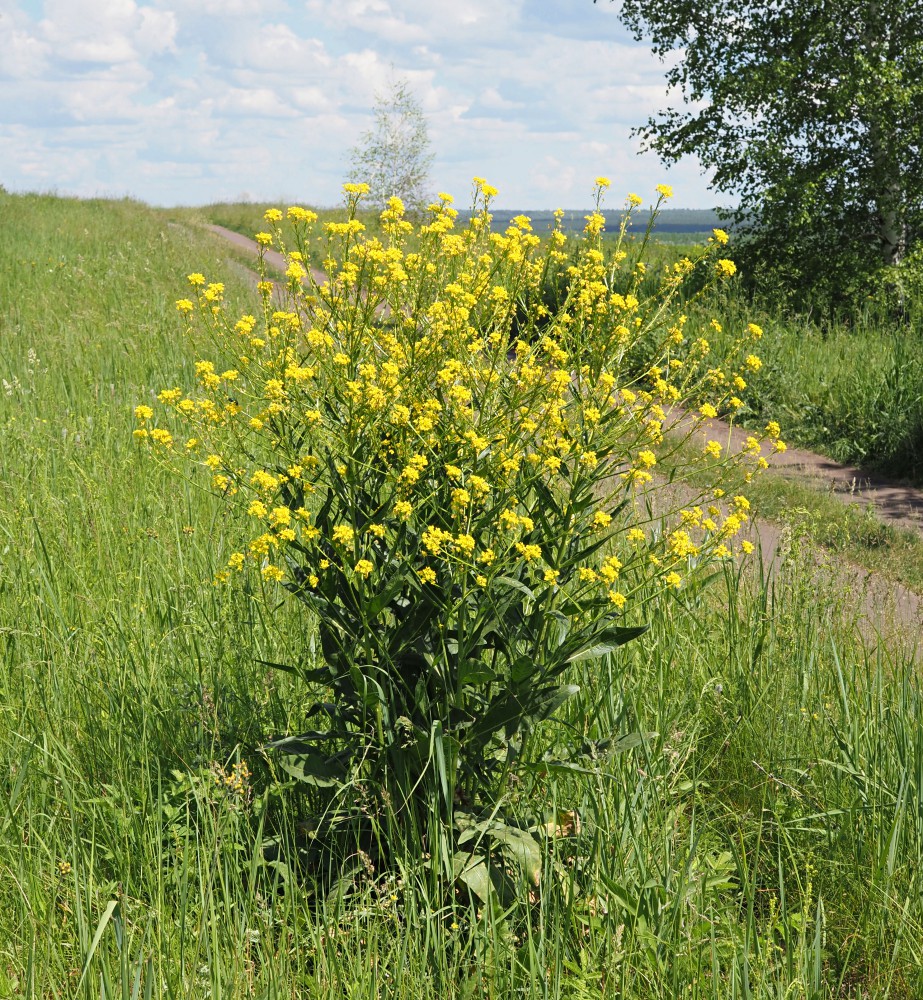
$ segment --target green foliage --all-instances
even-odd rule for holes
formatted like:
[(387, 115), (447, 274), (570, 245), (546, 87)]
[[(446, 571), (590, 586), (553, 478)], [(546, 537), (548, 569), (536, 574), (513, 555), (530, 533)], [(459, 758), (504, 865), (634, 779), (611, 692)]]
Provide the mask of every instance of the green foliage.
[[(12, 196), (0, 203), (0, 375), (13, 390), (0, 389), (0, 872), (0, 996), (16, 997), (260, 998), (374, 996), (419, 1000), (600, 997), (614, 1000), (839, 997), (909, 1000), (923, 993), (921, 701), (919, 667), (849, 628), (859, 601), (834, 589), (838, 559), (816, 568), (814, 551), (793, 554), (771, 587), (745, 573), (719, 577), (708, 589), (639, 593), (651, 630), (607, 657), (574, 662), (568, 680), (580, 688), (535, 740), (532, 768), (510, 789), (541, 852), (542, 870), (505, 909), (430, 895), (427, 870), (408, 852), (396, 877), (372, 868), (356, 850), (342, 881), (324, 896), (299, 862), (314, 842), (305, 785), (277, 781), (276, 764), (258, 749), (267, 733), (304, 732), (319, 687), (257, 661), (324, 666), (315, 632), (298, 606), (259, 586), (214, 587), (213, 575), (248, 536), (218, 498), (140, 458), (131, 442), (131, 407), (200, 358), (207, 345), (178, 335), (172, 304), (177, 273), (224, 268), (222, 251), (137, 204)], [(249, 290), (227, 279), (227, 308), (246, 308)], [(555, 767), (585, 742), (588, 760)]]
[[(815, 316), (785, 309), (769, 287), (756, 297), (738, 282), (727, 283), (716, 295), (707, 294), (700, 302), (690, 304), (690, 325), (703, 328), (713, 317), (729, 332), (751, 318), (766, 331), (759, 349), (765, 365), (748, 379), (747, 407), (736, 416), (741, 423), (757, 430), (770, 418), (781, 421), (786, 440), (827, 455), (841, 462), (858, 465), (869, 472), (916, 483), (923, 482), (923, 358), (920, 347), (923, 324), (922, 299), (914, 290), (914, 255), (898, 270), (904, 276), (904, 319), (897, 322), (892, 311), (894, 298), (871, 287), (865, 289), (862, 308), (855, 307), (850, 317), (830, 318), (821, 310)], [(732, 334), (711, 332), (719, 350), (730, 342)]]
[(739, 208), (733, 214), (738, 230), (748, 237), (740, 249), (751, 277), (759, 278), (761, 269), (773, 270), (773, 285), (784, 285), (803, 304), (823, 298), (836, 305), (852, 300), (872, 276), (895, 265), (919, 237), (923, 199), (921, 124), (923, 118), (923, 15), (918, 5), (898, 0), (775, 2), (764, 0), (721, 0), (705, 8), (691, 0), (625, 0), (621, 16), (638, 39), (648, 38), (661, 59), (680, 51), (666, 78), (696, 110), (670, 109), (638, 130), (648, 145), (669, 162), (693, 154), (711, 174), (714, 190), (739, 197)]

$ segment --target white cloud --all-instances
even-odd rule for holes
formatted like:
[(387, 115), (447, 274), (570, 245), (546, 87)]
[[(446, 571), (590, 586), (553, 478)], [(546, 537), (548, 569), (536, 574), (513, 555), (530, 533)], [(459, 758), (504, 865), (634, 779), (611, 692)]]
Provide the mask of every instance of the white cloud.
[[(283, 0), (44, 0), (40, 16), (27, 16), (20, 0), (0, 0), (0, 146), (7, 166), (4, 184), (25, 187), (48, 183), (79, 193), (132, 193), (157, 202), (202, 201), (249, 191), (259, 197), (287, 196), (320, 203), (336, 202), (348, 152), (369, 124), (374, 98), (396, 76), (408, 79), (426, 114), (435, 153), (434, 186), (464, 196), (473, 174), (485, 175), (502, 190), (499, 204), (535, 208), (585, 204), (595, 175), (607, 173), (618, 188), (637, 189), (668, 177), (654, 157), (639, 158), (630, 130), (664, 105), (663, 67), (621, 28), (615, 3), (577, 8), (572, 0)], [(710, 204), (694, 162), (670, 172), (681, 204)]]

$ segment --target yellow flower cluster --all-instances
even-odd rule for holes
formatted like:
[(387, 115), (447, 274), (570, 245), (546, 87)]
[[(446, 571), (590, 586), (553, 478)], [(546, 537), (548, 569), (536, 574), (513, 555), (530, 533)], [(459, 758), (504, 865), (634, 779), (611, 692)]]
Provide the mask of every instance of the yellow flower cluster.
[[(164, 453), (174, 448), (173, 429), (182, 422), (192, 431), (179, 451), (206, 466), (214, 488), (256, 522), (249, 545), (229, 558), (225, 575), (255, 564), (266, 581), (327, 594), (328, 584), (374, 591), (401, 566), (412, 570), (412, 580), (465, 592), (513, 577), (537, 593), (564, 588), (621, 612), (637, 588), (654, 577), (667, 587), (680, 587), (690, 561), (730, 555), (727, 544), (747, 519), (743, 497), (719, 514), (684, 513), (681, 528), (648, 535), (627, 517), (621, 494), (654, 487), (659, 454), (685, 405), (709, 392), (684, 434), (739, 400), (746, 383), (732, 358), (714, 358), (705, 338), (689, 341), (671, 301), (691, 273), (704, 269), (728, 277), (734, 264), (712, 257), (727, 239), (719, 229), (699, 257), (668, 271), (652, 300), (640, 298), (637, 269), (624, 271), (626, 219), (607, 255), (599, 200), (610, 181), (597, 177), (597, 210), (589, 215), (579, 253), (565, 257), (560, 229), (541, 239), (522, 215), (501, 232), (492, 232), (489, 205), (497, 190), (476, 177), (474, 212), (462, 228), (449, 196), (441, 194), (415, 232), (396, 197), (382, 213), (382, 237), (368, 236), (355, 214), (366, 185), (346, 184), (347, 218), (324, 226), (327, 276), (319, 282), (305, 266), (318, 221), (316, 214), (294, 206), (286, 211), (296, 246), (286, 251), (281, 236), (282, 210), (269, 210), (257, 243), (284, 249), (290, 280), (280, 300), (263, 270), (260, 306), (253, 314), (233, 315), (226, 310), (223, 285), (195, 272), (187, 277), (193, 298), (178, 301), (180, 316), (209, 330), (217, 360), (198, 361), (195, 387), (165, 389), (158, 395), (161, 417), (147, 403), (136, 406), (137, 436)], [(701, 458), (761, 465), (760, 441), (728, 456), (719, 442), (708, 440)], [(566, 279), (565, 301), (552, 313), (542, 303), (542, 286), (552, 271)], [(653, 343), (644, 376), (637, 376), (637, 348)], [(776, 452), (784, 449), (775, 422), (765, 432)], [(759, 371), (759, 358), (750, 354), (741, 370)], [(759, 328), (751, 324), (739, 343), (759, 338)], [(666, 185), (657, 185), (658, 203), (673, 193)], [(629, 194), (628, 213), (641, 201)]]

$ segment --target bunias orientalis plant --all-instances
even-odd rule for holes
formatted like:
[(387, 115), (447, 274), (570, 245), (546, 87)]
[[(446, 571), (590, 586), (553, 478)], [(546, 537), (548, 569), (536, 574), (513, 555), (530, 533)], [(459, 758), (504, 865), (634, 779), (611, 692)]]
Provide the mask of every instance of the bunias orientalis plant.
[[(394, 198), (381, 216), (384, 239), (368, 238), (355, 213), (366, 186), (348, 183), (346, 219), (323, 225), (326, 278), (305, 268), (318, 224), (313, 212), (290, 207), (294, 246), (283, 244), (281, 210), (265, 214), (272, 230), (255, 236), (261, 247), (276, 246), (289, 261), (284, 280), (272, 282), (261, 259), (260, 302), (252, 315), (228, 315), (221, 285), (190, 274), (191, 296), (176, 304), (190, 323), (206, 328), (214, 342), (214, 358), (196, 362), (196, 385), (160, 391), (158, 416), (141, 404), (137, 436), (168, 457), (203, 466), (215, 490), (252, 525), (252, 541), (219, 572), (219, 582), (250, 567), (303, 603), (316, 624), (324, 665), (302, 673), (318, 686), (317, 730), (274, 742), (286, 772), (319, 789), (318, 837), (338, 824), (373, 824), (383, 856), (399, 839), (432, 856), (432, 867), (486, 895), (498, 876), (489, 863), (494, 849), (534, 871), (539, 845), (504, 812), (512, 780), (530, 766), (555, 767), (533, 750), (535, 731), (575, 693), (567, 672), (573, 662), (606, 655), (645, 631), (641, 592), (681, 590), (697, 564), (731, 558), (734, 541), (747, 518), (745, 497), (711, 499), (708, 511), (690, 504), (665, 528), (651, 523), (638, 496), (654, 488), (658, 454), (678, 448), (669, 423), (687, 440), (720, 407), (737, 407), (747, 371), (760, 361), (714, 358), (705, 339), (688, 336), (671, 302), (687, 278), (705, 271), (716, 281), (734, 272), (719, 251), (726, 238), (719, 230), (696, 259), (679, 262), (648, 301), (636, 297), (644, 266), (627, 271), (622, 241), (638, 196), (629, 196), (625, 220), (609, 254), (604, 253), (600, 199), (609, 182), (601, 177), (576, 257), (557, 228), (541, 240), (521, 216), (504, 233), (491, 231), (491, 186), (477, 179), (471, 221), (460, 227), (450, 196), (441, 194), (416, 232)], [(551, 268), (566, 269), (567, 293), (555, 312), (534, 303)], [(739, 456), (730, 457), (711, 439), (693, 463), (725, 461), (766, 464), (753, 438)], [(697, 415), (675, 418), (689, 399), (699, 400)], [(639, 369), (637, 346), (651, 344)], [(760, 331), (742, 331), (738, 349)]]

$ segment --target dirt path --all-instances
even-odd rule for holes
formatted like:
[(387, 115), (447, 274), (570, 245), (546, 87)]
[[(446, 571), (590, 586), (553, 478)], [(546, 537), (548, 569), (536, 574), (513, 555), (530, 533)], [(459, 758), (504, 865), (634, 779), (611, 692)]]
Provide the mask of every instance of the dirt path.
[[(206, 228), (239, 249), (252, 254), (255, 258), (258, 257), (260, 248), (255, 241), (234, 231), (218, 225), (210, 224)], [(268, 248), (264, 250), (264, 257), (267, 263), (276, 270), (282, 273), (287, 269), (288, 263), (283, 255), (276, 251)], [(312, 267), (311, 272), (318, 284), (322, 284), (327, 280), (324, 272)]]
[[(879, 643), (923, 660), (923, 597), (897, 583), (830, 556), (821, 554), (815, 560), (816, 572), (811, 583), (830, 600), (853, 622), (873, 648)], [(871, 507), (881, 520), (894, 526), (923, 532), (923, 490), (871, 476), (860, 469), (799, 448), (789, 448), (785, 453), (771, 456), (772, 472), (828, 493), (845, 503)], [(751, 521), (748, 537), (758, 548), (766, 572), (772, 576), (796, 542), (785, 527), (773, 521)], [(711, 419), (695, 430), (695, 437), (718, 439), (737, 451), (751, 432)], [(259, 248), (253, 240), (221, 226), (209, 225), (211, 232), (241, 250), (258, 257)], [(263, 254), (267, 264), (283, 274), (288, 264), (278, 251), (266, 249)], [(323, 272), (312, 268), (313, 277), (321, 284), (327, 279)], [(689, 416), (677, 416), (676, 423), (681, 424)], [(768, 445), (763, 452), (769, 458)]]
[[(773, 455), (767, 444), (763, 449), (764, 456), (770, 460), (773, 474), (797, 481), (818, 491), (828, 493), (845, 503), (871, 507), (880, 520), (894, 526), (923, 532), (923, 490), (871, 475), (857, 467), (841, 464), (829, 458), (803, 449), (791, 447), (783, 454)], [(696, 434), (697, 438), (714, 438), (728, 443), (734, 450), (738, 450), (752, 431), (738, 427), (731, 427), (720, 419), (705, 422)]]

